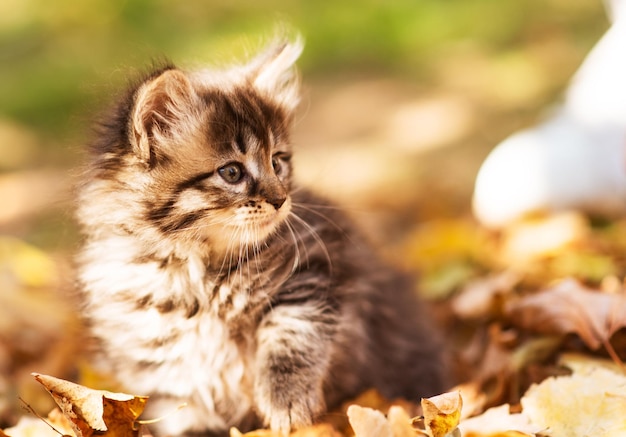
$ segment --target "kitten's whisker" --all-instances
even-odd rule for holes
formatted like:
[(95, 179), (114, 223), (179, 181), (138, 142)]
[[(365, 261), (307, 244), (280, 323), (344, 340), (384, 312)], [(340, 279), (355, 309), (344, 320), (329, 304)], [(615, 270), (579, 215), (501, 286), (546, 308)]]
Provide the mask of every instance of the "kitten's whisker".
[(295, 272), (300, 263), (300, 257), (301, 259), (300, 252), (299, 243), (294, 229), (289, 219), (285, 221), (286, 226), (293, 241), (295, 252), (294, 260), (291, 271), (291, 275)]
[(316, 241), (320, 248), (322, 250), (327, 261), (328, 262), (329, 270), (332, 271), (332, 261), (328, 250), (326, 245), (315, 229), (310, 225), (303, 219), (293, 212), (291, 212), (289, 217), (292, 217), (302, 225)]
[[(293, 208), (300, 208), (305, 210), (323, 219), (345, 235), (345, 232), (343, 228), (333, 220), (327, 216), (316, 209), (324, 206), (320, 205), (311, 205), (312, 207), (307, 206), (306, 204), (300, 203), (293, 203)], [(335, 209), (340, 210), (340, 208), (332, 208)], [(328, 208), (331, 209), (331, 207)]]

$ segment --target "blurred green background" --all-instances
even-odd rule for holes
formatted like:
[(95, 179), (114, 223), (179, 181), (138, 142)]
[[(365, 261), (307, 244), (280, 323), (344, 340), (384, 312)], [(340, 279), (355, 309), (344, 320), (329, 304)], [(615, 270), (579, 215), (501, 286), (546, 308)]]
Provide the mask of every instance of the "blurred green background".
[(169, 59), (184, 67), (226, 63), (243, 55), (282, 23), (302, 33), (307, 45), (300, 63), (304, 83), (302, 117), (296, 128), (296, 140), (302, 149), (302, 180), (350, 203), (350, 208), (374, 210), (374, 222), (401, 230), (402, 224), (439, 215), (464, 214), (468, 209), (473, 176), (488, 150), (509, 133), (538, 119), (542, 108), (555, 102), (576, 66), (608, 26), (601, 0), (320, 0), (316, 1), (160, 0), (2, 0), (0, 6), (0, 233), (15, 235), (44, 248), (64, 250), (76, 241), (71, 221), (71, 182), (79, 167), (92, 122), (129, 80), (156, 60)]

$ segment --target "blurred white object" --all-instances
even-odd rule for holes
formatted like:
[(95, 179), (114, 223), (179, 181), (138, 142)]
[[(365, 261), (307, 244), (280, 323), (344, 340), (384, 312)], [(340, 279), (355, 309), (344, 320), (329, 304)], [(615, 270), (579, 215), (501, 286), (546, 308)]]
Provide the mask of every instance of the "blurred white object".
[(612, 0), (607, 2), (607, 8), (613, 24), (588, 55), (574, 76), (566, 93), (564, 104), (550, 119), (537, 127), (516, 133), (499, 144), (486, 159), (477, 176), (472, 207), (476, 216), (486, 226), (499, 227), (526, 214), (536, 211), (575, 209), (605, 215), (622, 214), (626, 212), (626, 0)]

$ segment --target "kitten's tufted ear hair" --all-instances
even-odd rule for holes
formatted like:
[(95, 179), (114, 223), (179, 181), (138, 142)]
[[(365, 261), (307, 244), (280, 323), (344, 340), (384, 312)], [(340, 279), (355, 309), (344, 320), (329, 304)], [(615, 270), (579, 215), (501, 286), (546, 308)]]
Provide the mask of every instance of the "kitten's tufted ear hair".
[(299, 102), (299, 81), (294, 65), (303, 50), (303, 40), (299, 37), (292, 41), (279, 41), (272, 44), (263, 52), (251, 61), (249, 65), (251, 74), (251, 80), (256, 88), (268, 94), (280, 104), (289, 110), (294, 110)]
[(197, 95), (190, 81), (182, 71), (174, 69), (167, 69), (157, 76), (145, 82), (136, 92), (131, 119), (130, 140), (133, 150), (140, 160), (152, 166), (158, 158), (159, 153), (155, 145), (164, 139), (171, 137), (182, 130), (192, 122)]

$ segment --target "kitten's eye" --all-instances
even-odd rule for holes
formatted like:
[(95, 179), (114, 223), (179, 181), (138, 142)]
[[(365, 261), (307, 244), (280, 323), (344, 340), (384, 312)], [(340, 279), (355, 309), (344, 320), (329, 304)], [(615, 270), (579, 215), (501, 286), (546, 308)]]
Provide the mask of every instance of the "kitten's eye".
[(277, 154), (272, 157), (272, 166), (274, 170), (277, 175), (282, 173), (283, 168), (283, 164), (284, 162), (289, 160), (289, 156), (287, 155), (280, 154), (280, 155)]
[(233, 184), (238, 182), (242, 179), (243, 175), (243, 170), (240, 164), (236, 163), (230, 163), (218, 169), (218, 172), (223, 179), (227, 182)]
[(277, 157), (272, 157), (272, 166), (276, 174), (279, 174), (281, 171), (281, 163), (279, 158)]

